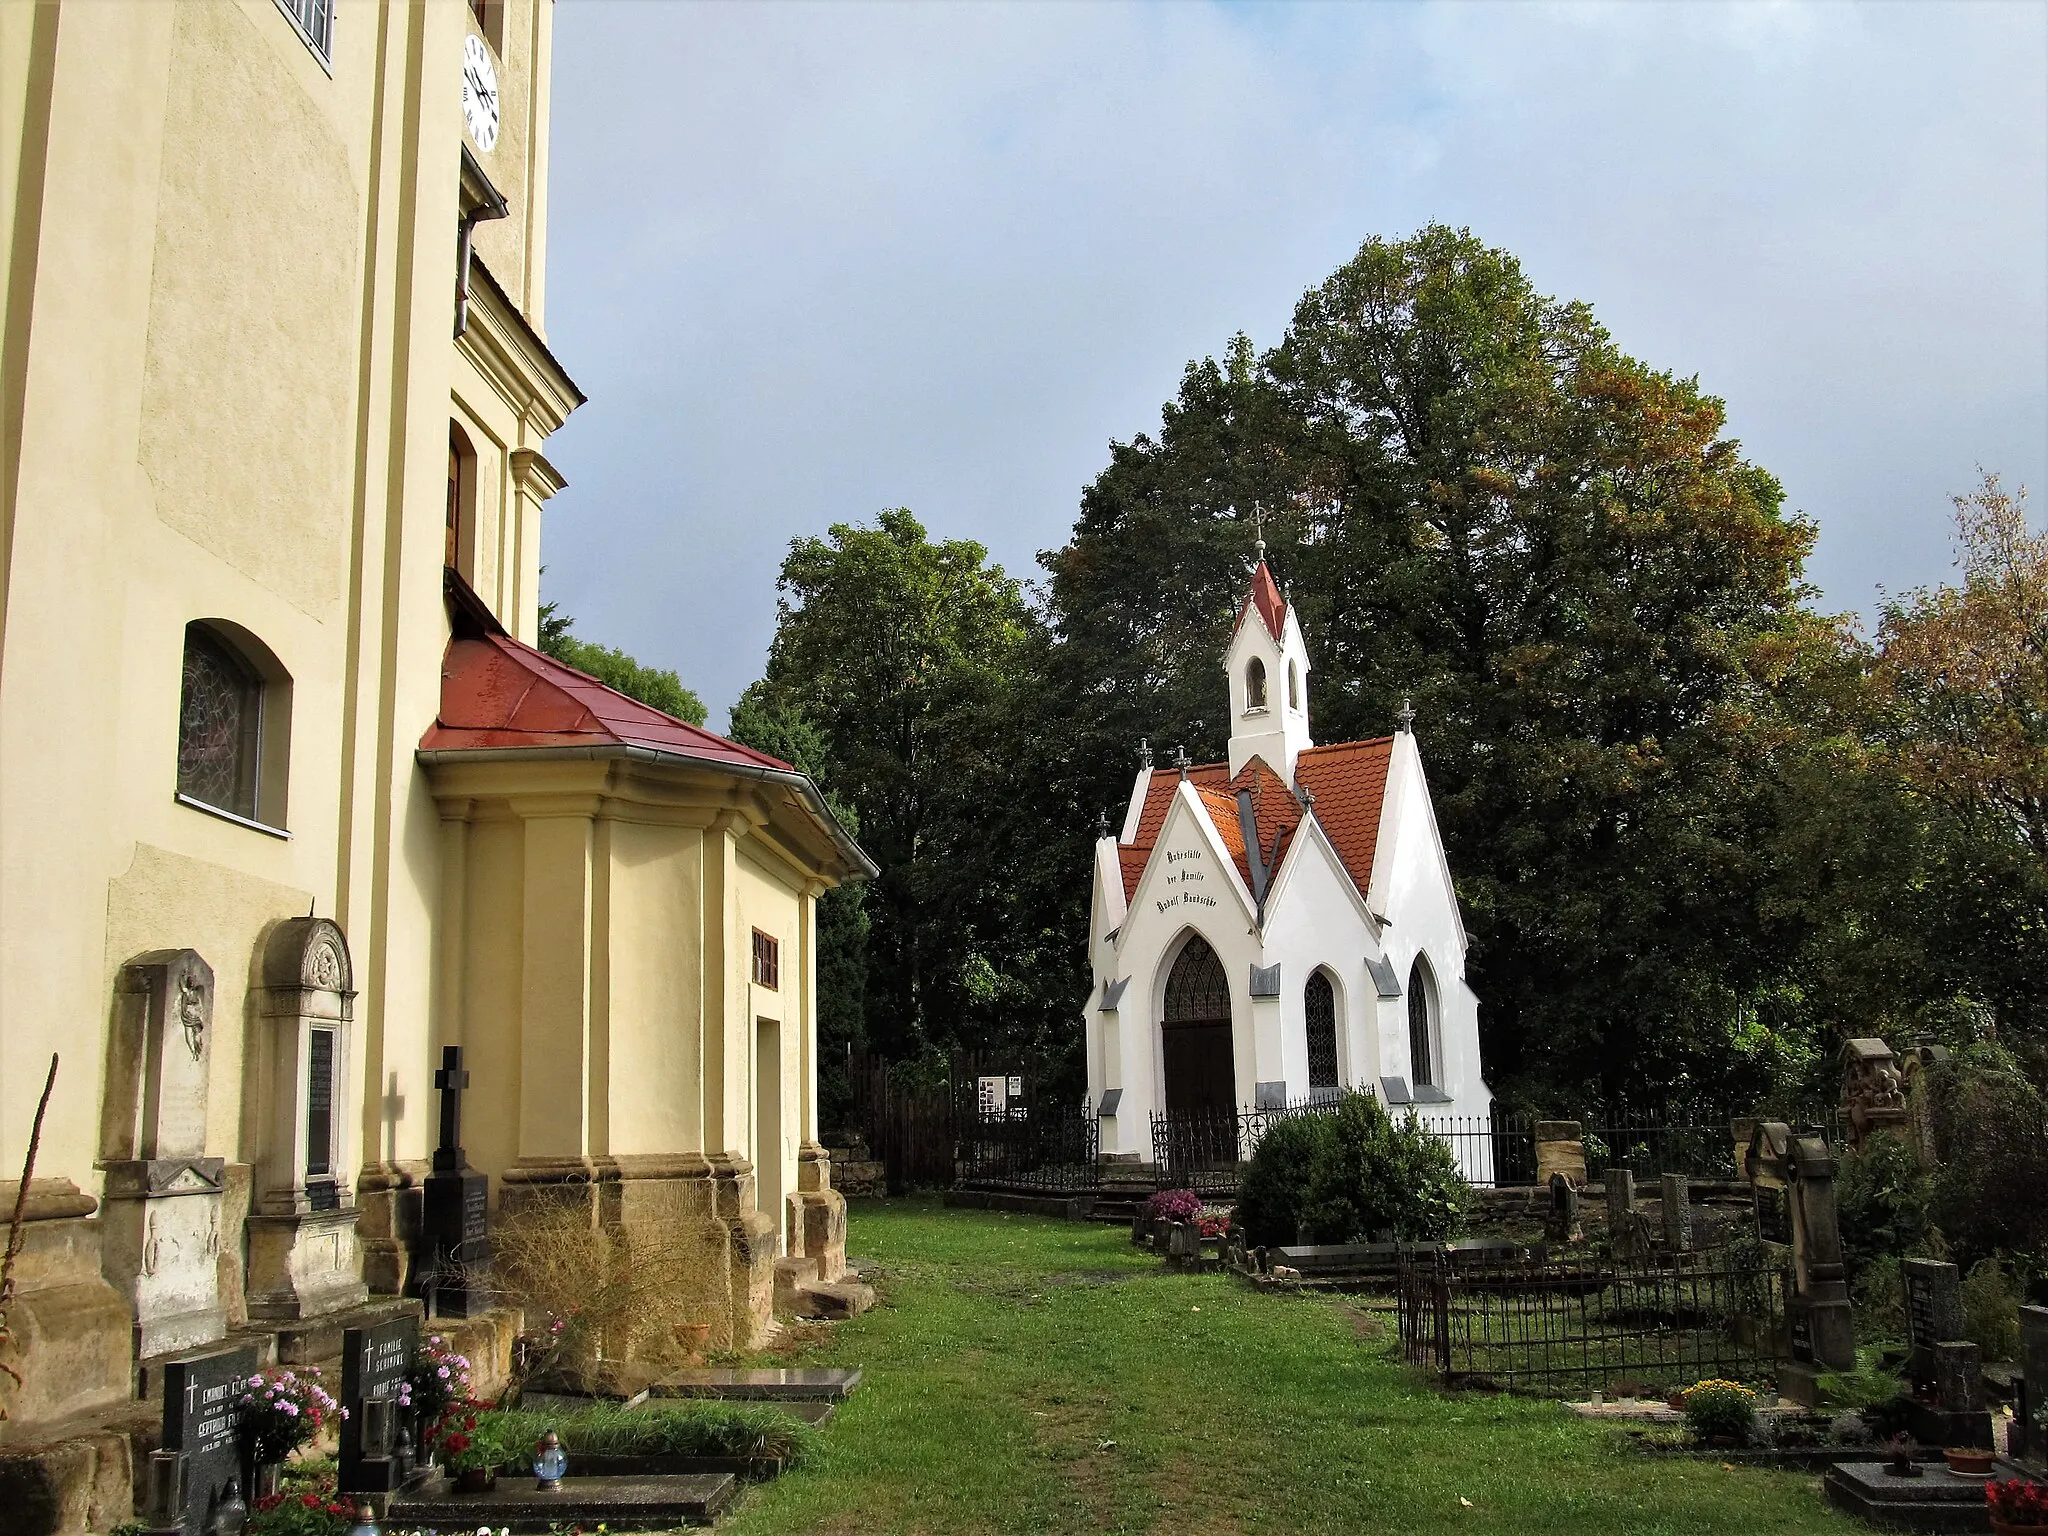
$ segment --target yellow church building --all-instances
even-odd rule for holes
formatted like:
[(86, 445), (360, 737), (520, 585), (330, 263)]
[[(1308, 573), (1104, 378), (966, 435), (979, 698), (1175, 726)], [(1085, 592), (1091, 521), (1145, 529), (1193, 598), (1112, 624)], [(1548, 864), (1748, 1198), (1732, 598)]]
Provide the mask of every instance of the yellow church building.
[(874, 871), (802, 773), (617, 695), (535, 651), (542, 509), (562, 485), (545, 443), (584, 398), (544, 339), (552, 0), (55, 0), (0, 6), (0, 1074), (0, 1204), (9, 1211), (52, 1055), (57, 1055), (0, 1359), (0, 1450), (134, 1399), (153, 1361), (241, 1329), (331, 1317), (419, 1286), (421, 1189), (436, 1142), (435, 1068), (446, 1045), (465, 1049), (468, 1156), (500, 1201), (551, 1194), (630, 1227), (650, 1190), (678, 1192), (725, 1236), (716, 1338), (745, 1345), (765, 1330), (777, 1263), (828, 1282), (843, 1268), (844, 1209), (816, 1139), (815, 897)]

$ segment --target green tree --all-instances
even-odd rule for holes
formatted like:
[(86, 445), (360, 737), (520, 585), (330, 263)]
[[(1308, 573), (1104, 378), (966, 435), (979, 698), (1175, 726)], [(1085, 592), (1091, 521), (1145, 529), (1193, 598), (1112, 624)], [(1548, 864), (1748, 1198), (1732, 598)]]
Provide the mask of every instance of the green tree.
[(550, 657), (658, 710), (694, 725), (703, 725), (708, 713), (698, 696), (682, 684), (676, 671), (645, 666), (625, 652), (580, 639), (572, 633), (573, 620), (550, 601), (539, 608), (539, 649)]
[(883, 870), (866, 893), (866, 1035), (886, 1052), (898, 1056), (1001, 1031), (1015, 981), (1013, 936), (1004, 931), (1004, 863), (987, 838), (1010, 776), (1003, 722), (1007, 695), (1018, 679), (1032, 621), (1018, 586), (973, 541), (933, 541), (908, 509), (892, 509), (870, 526), (834, 524), (826, 537), (794, 540), (780, 573), (778, 625), (764, 679), (747, 692), (746, 708), (802, 722), (820, 738), (819, 782), (856, 812), (863, 844)]
[(1799, 577), (1813, 529), (1783, 511), (1778, 484), (1725, 436), (1723, 406), (1691, 380), (1655, 370), (1623, 354), (1585, 306), (1539, 295), (1511, 255), (1434, 225), (1403, 241), (1376, 240), (1302, 300), (1280, 346), (1260, 355), (1240, 336), (1222, 360), (1190, 364), (1158, 436), (1114, 445), (1066, 548), (1047, 554), (1058, 695), (1074, 721), (1076, 798), (1115, 803), (1140, 734), (1220, 757), (1227, 733), (1219, 662), (1245, 581), (1256, 517), (1315, 653), (1312, 714), (1321, 741), (1384, 735), (1404, 698), (1413, 698), (1439, 816), (1470, 930), (1487, 1059), (1497, 1085), (1558, 1097), (1698, 1079), (1721, 1087), (1793, 940), (1766, 921), (1761, 846), (1774, 813), (1768, 736), (1751, 731), (1759, 706), (1758, 654), (1807, 626)]

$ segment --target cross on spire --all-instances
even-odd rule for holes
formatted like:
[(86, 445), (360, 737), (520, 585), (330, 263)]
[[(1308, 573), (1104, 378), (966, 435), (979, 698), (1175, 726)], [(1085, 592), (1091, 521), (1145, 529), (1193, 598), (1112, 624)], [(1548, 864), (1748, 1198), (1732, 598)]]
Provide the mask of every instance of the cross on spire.
[(1266, 544), (1263, 537), (1262, 510), (1255, 501), (1254, 506), (1255, 538), (1255, 548), (1257, 561), (1263, 562), (1266, 549)]
[(1400, 731), (1405, 734), (1412, 734), (1413, 725), (1416, 717), (1416, 712), (1409, 698), (1404, 697), (1402, 708), (1397, 715)]

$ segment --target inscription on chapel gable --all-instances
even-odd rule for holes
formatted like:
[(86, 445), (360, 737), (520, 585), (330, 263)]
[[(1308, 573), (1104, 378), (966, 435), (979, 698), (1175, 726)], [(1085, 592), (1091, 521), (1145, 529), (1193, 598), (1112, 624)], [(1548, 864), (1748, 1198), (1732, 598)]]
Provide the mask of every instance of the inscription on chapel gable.
[(1154, 898), (1157, 909), (1161, 914), (1179, 905), (1197, 905), (1214, 908), (1218, 901), (1200, 889), (1207, 878), (1204, 853), (1198, 849), (1166, 850), (1165, 859), (1169, 871), (1162, 881), (1169, 893), (1162, 898)]

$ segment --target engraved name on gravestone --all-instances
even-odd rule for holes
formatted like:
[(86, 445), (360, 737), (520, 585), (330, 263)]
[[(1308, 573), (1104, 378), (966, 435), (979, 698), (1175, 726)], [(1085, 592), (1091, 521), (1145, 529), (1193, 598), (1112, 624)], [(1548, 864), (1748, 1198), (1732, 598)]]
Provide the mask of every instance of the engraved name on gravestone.
[[(170, 1362), (163, 1367), (163, 1447), (185, 1456), (184, 1497), (177, 1521), (185, 1536), (204, 1536), (231, 1482), (239, 1484), (244, 1475), (239, 1437), (239, 1395), (258, 1368), (254, 1346), (245, 1346)], [(249, 1491), (240, 1489), (246, 1502)]]
[(1917, 1381), (1930, 1381), (1933, 1373), (1933, 1344), (1964, 1338), (1965, 1328), (1958, 1267), (1952, 1263), (1910, 1258), (1901, 1262), (1901, 1277), (1911, 1358), (1909, 1364)]
[(364, 1405), (374, 1401), (395, 1401), (417, 1354), (419, 1336), (418, 1321), (408, 1314), (369, 1328), (344, 1330), (340, 1400), (347, 1413), (339, 1432), (338, 1489), (349, 1493), (390, 1491), (398, 1486), (398, 1468), (389, 1446), (365, 1446), (362, 1439), (374, 1416), (364, 1412)]

